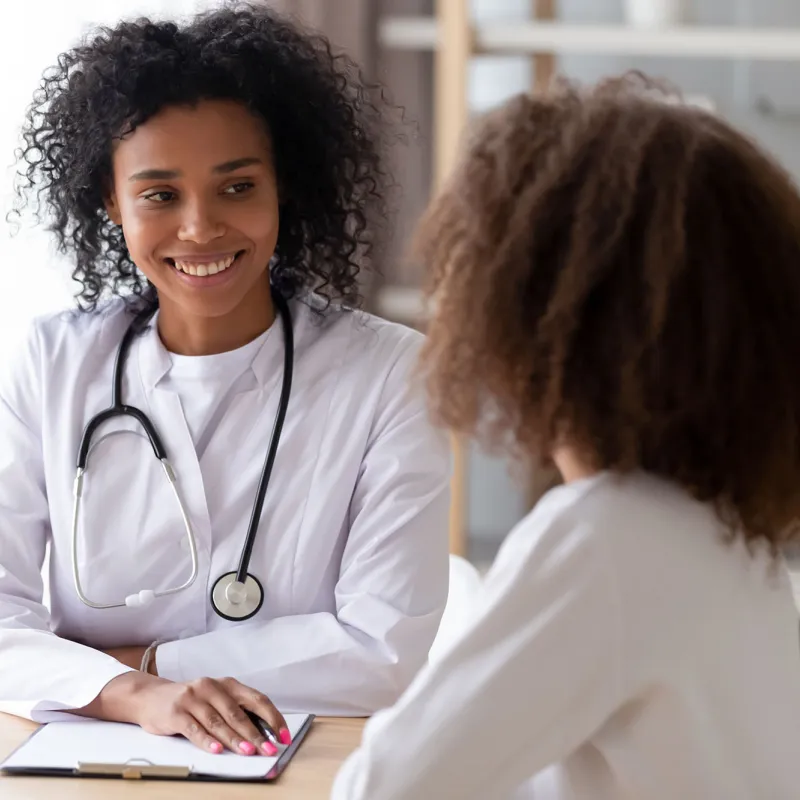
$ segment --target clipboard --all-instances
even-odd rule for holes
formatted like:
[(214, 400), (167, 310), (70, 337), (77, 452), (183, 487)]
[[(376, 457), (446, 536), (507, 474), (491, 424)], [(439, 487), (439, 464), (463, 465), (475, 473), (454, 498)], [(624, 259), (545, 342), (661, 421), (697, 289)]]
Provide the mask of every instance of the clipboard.
[[(283, 773), (312, 727), (316, 715), (285, 715), (293, 734), (292, 743), (281, 750), (277, 757), (255, 756), (243, 756), (230, 753), (219, 755), (206, 754), (183, 738), (154, 736), (133, 725), (85, 720), (70, 722), (54, 722), (39, 728), (0, 764), (0, 772), (9, 775), (50, 777), (117, 778), (125, 780), (173, 780), (211, 782), (261, 783), (274, 781)], [(47, 764), (36, 752), (36, 738), (49, 738), (45, 733), (74, 736), (74, 731), (81, 731), (80, 726), (93, 726), (92, 734), (104, 738), (118, 736), (126, 746), (138, 740), (150, 748), (157, 746), (165, 752), (165, 758), (156, 763), (146, 758), (135, 757), (125, 760), (79, 760), (71, 766)], [(248, 775), (230, 774), (226, 766), (247, 767)], [(181, 763), (165, 763), (169, 752), (180, 753)], [(213, 772), (207, 768), (210, 764), (220, 765)], [(25, 750), (33, 752), (30, 758), (25, 757)], [(87, 747), (86, 753), (97, 752), (91, 747)], [(70, 726), (69, 732), (61, 726)]]

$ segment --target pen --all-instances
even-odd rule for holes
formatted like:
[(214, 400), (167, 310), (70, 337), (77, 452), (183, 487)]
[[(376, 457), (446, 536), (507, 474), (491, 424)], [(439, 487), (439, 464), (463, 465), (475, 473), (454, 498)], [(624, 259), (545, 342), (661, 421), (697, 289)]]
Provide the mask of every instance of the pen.
[(282, 746), (278, 739), (277, 735), (270, 725), (248, 709), (244, 709), (245, 712), (250, 720), (264, 737), (272, 744), (277, 747)]

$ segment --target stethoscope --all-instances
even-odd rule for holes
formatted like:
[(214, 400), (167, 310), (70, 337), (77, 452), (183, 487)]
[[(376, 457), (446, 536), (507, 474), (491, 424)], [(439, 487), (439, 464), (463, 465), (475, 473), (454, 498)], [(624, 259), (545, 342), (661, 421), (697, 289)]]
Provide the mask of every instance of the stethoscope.
[[(154, 305), (137, 314), (121, 339), (114, 366), (111, 406), (92, 417), (86, 426), (79, 447), (75, 482), (72, 528), (72, 564), (76, 593), (83, 604), (96, 609), (146, 606), (156, 598), (175, 594), (189, 588), (195, 581), (199, 572), (196, 540), (188, 514), (178, 490), (176, 474), (167, 457), (166, 450), (155, 426), (144, 412), (122, 401), (122, 378), (126, 359), (132, 342), (147, 326), (156, 309)], [(144, 589), (116, 603), (95, 603), (83, 593), (79, 572), (78, 551), (79, 512), (84, 479), (92, 446), (92, 437), (100, 425), (113, 417), (131, 416), (143, 429), (174, 493), (185, 528), (191, 561), (191, 574), (183, 584), (163, 590)], [(216, 580), (211, 591), (211, 604), (217, 614), (227, 620), (246, 620), (255, 615), (263, 604), (264, 592), (260, 581), (248, 571), (266, 492), (275, 460), (291, 391), (294, 349), (292, 319), (286, 300), (273, 287), (272, 294), (273, 302), (281, 317), (284, 337), (284, 367), (280, 397), (269, 446), (257, 490), (245, 541), (237, 570), (225, 573)], [(113, 431), (110, 435), (132, 431)]]

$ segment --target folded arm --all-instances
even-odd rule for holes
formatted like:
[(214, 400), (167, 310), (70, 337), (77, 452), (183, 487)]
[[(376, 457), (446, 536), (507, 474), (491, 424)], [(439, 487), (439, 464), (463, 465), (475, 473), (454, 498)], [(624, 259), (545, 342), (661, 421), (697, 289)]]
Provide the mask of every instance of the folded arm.
[(36, 338), (32, 336), (17, 363), (0, 378), (0, 711), (45, 722), (62, 716), (58, 712), (82, 707), (92, 700), (110, 680), (129, 669), (113, 658), (90, 648), (58, 637), (51, 631), (49, 610), (44, 606), (42, 572), (49, 526), (49, 513), (45, 489), (40, 420), (37, 415), (41, 405), (38, 387)]
[(284, 711), (305, 711), (336, 715), (366, 715), (395, 701), (425, 662), (446, 604), (448, 575), (448, 537), (450, 453), (447, 437), (431, 428), (420, 392), (407, 388), (414, 353), (409, 353), (385, 389), (391, 394), (376, 421), (350, 505), (350, 527), (335, 591), (335, 611), (248, 623), (159, 646), (156, 656), (157, 673), (173, 680), (188, 680), (204, 675), (212, 677), (230, 676), (267, 694)]

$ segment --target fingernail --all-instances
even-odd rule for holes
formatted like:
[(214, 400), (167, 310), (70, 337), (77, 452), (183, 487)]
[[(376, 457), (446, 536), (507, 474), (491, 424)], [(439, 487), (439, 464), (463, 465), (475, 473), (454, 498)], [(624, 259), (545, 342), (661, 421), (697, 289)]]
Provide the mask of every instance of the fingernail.
[(279, 730), (279, 737), (280, 741), (283, 745), (287, 745), (291, 744), (292, 739), (291, 738), (291, 734), (287, 728), (283, 728)]
[(257, 752), (255, 746), (251, 743), (247, 741), (242, 741), (239, 746), (239, 750), (245, 755), (249, 756), (253, 755)]
[(210, 743), (209, 747), (212, 752), (216, 754), (220, 754), (223, 750), (223, 746), (218, 742), (215, 741)]
[(276, 747), (266, 740), (262, 745), (262, 749), (264, 753), (268, 756), (275, 756), (278, 752)]

